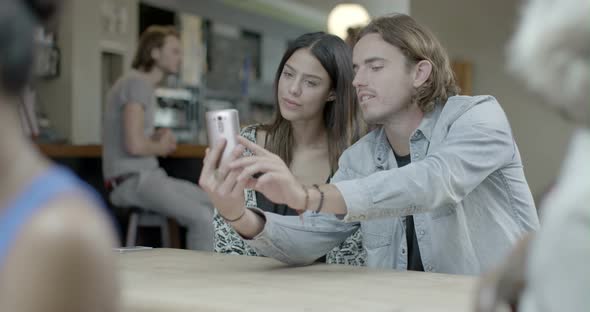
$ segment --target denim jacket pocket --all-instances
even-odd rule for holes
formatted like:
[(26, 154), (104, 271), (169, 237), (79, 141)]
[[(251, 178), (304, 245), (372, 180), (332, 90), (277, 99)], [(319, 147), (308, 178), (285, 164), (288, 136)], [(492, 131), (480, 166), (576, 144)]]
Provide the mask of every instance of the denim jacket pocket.
[(362, 222), (361, 227), (362, 228), (363, 242), (367, 249), (374, 249), (390, 245), (392, 244), (392, 224), (393, 220), (389, 219), (384, 219), (382, 220), (374, 220)]

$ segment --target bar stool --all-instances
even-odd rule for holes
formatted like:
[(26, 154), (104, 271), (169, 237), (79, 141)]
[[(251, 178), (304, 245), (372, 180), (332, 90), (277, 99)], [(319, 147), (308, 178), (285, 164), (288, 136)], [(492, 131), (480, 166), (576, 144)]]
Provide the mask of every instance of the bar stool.
[(158, 227), (160, 231), (162, 247), (167, 248), (181, 248), (180, 239), (180, 229), (178, 223), (172, 218), (168, 218), (159, 214), (136, 207), (131, 207), (125, 242), (126, 247), (131, 247), (136, 246), (138, 229), (140, 227)]

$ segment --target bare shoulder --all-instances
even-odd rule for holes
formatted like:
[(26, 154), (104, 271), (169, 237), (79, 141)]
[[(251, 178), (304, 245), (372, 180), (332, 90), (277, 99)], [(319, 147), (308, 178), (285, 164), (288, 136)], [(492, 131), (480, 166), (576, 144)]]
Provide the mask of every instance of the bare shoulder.
[[(31, 234), (30, 238), (42, 243), (54, 245), (58, 248), (72, 249), (72, 251), (77, 253), (84, 252), (93, 252), (98, 249), (111, 248), (114, 243), (114, 235), (112, 226), (106, 216), (96, 204), (82, 196), (64, 196), (49, 203), (40, 212), (36, 217), (32, 219), (27, 232)], [(27, 235), (22, 238), (30, 237)]]
[[(115, 243), (112, 226), (96, 205), (82, 196), (71, 196), (58, 198), (48, 204), (22, 229), (21, 234), (15, 242), (5, 264), (3, 280), (0, 280), (0, 288), (7, 297), (0, 301), (19, 311), (33, 311), (40, 307), (46, 311), (116, 311), (118, 290), (115, 269), (115, 258), (112, 249)], [(0, 311), (6, 308), (0, 303)], [(34, 302), (26, 298), (36, 298)]]

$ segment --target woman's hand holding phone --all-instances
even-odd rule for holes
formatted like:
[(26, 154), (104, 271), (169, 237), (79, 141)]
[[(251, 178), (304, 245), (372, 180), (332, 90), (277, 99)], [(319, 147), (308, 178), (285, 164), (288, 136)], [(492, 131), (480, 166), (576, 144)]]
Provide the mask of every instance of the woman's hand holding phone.
[(212, 147), (207, 149), (199, 182), (199, 184), (208, 194), (219, 214), (227, 220), (233, 220), (238, 219), (244, 214), (245, 206), (244, 190), (248, 184), (248, 180), (238, 181), (237, 178), (242, 170), (230, 170), (229, 165), (232, 161), (240, 157), (244, 151), (242, 144), (235, 147), (226, 161), (221, 161), (221, 157), (225, 148), (227, 143), (225, 139), (220, 139), (220, 142)]
[(245, 207), (244, 190), (249, 181), (238, 182), (237, 177), (241, 172), (241, 170), (230, 170), (229, 165), (232, 161), (241, 157), (245, 147), (237, 143), (237, 138), (239, 134), (239, 120), (237, 110), (231, 110), (224, 110), (207, 112), (206, 117), (208, 137), (210, 146), (207, 150), (201, 174), (199, 181), (199, 185), (207, 192), (218, 211), (226, 220), (233, 220), (243, 215)]

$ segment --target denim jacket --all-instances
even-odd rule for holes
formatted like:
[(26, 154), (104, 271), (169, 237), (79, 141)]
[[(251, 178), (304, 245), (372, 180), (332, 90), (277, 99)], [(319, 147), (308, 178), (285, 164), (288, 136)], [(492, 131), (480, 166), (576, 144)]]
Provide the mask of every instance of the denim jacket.
[(260, 253), (294, 265), (309, 264), (346, 238), (360, 226), (369, 267), (388, 268), (403, 270), (407, 269), (407, 252), (404, 216), (413, 215), (422, 261), (426, 271), (459, 274), (477, 274), (499, 263), (519, 237), (538, 228), (539, 222), (533, 199), (524, 175), (521, 159), (506, 116), (498, 102), (491, 96), (455, 96), (425, 115), (419, 126), (410, 137), (410, 150), (412, 163), (399, 169), (384, 130), (380, 128), (371, 132), (345, 151), (339, 160), (339, 168), (331, 181), (341, 192), (347, 207), (347, 214), (343, 216), (307, 213), (302, 223), (298, 217), (286, 217), (265, 213), (266, 223), (262, 232), (248, 243)]

